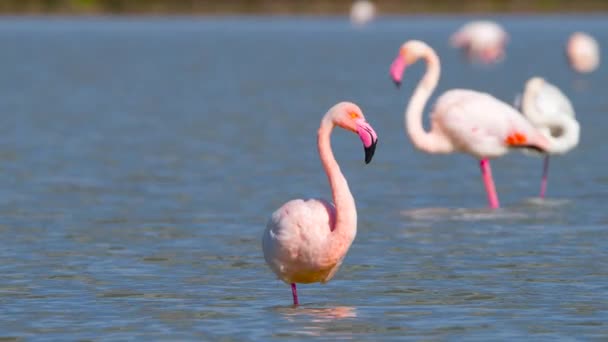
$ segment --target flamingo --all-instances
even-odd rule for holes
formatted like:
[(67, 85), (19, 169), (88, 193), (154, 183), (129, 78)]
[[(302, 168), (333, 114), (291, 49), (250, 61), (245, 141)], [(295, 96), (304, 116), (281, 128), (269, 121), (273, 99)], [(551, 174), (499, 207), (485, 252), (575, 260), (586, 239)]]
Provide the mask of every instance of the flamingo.
[(318, 149), (321, 161), (327, 175), (332, 193), (333, 203), (322, 199), (295, 199), (287, 202), (271, 215), (263, 235), (262, 244), (265, 261), (278, 278), (291, 285), (294, 306), (298, 304), (296, 283), (324, 283), (330, 280), (337, 271), (356, 235), (357, 225), (357, 215), (355, 201), (349, 189), (348, 184), (333, 155), (330, 143), (330, 135), (335, 126), (357, 133), (362, 141), (364, 146), (366, 164), (372, 160), (378, 139), (374, 130), (366, 120), (360, 108), (352, 102), (341, 102), (330, 108), (321, 121), (317, 139)]
[(451, 45), (455, 47), (465, 49), (470, 60), (478, 60), (484, 63), (495, 63), (501, 60), (504, 56), (504, 49), (509, 36), (504, 29), (496, 22), (484, 20), (470, 22), (461, 27), (458, 31), (453, 34), (450, 38)]
[[(551, 151), (552, 154), (563, 154), (574, 148), (579, 143), (580, 126), (576, 119), (574, 110), (569, 100), (559, 89), (542, 78), (538, 77), (533, 77), (527, 81), (525, 87), (521, 103), (521, 108), (522, 112), (533, 125), (542, 130), (552, 146)], [(540, 197), (544, 198), (546, 193), (549, 161), (549, 154), (545, 154), (541, 184)]]
[(376, 11), (375, 6), (372, 1), (366, 0), (357, 0), (351, 5), (350, 16), (350, 20), (353, 25), (362, 26), (373, 20), (375, 16)]
[(572, 68), (579, 73), (589, 73), (593, 71), (598, 67), (600, 59), (600, 55), (598, 43), (594, 38), (587, 34), (582, 32), (575, 32), (570, 37), (566, 46), (566, 53)]
[(523, 117), (519, 112), (509, 105), (486, 93), (465, 89), (456, 89), (450, 90), (441, 95), (435, 104), (431, 117), (431, 130), (427, 133), (422, 126), (422, 113), (425, 105), (437, 85), (440, 75), (440, 61), (434, 50), (424, 42), (416, 40), (409, 40), (400, 47), (399, 55), (391, 65), (390, 74), (396, 85), (400, 85), (405, 68), (421, 58), (425, 60), (427, 68), (426, 72), (413, 93), (405, 112), (406, 131), (415, 147), (428, 153), (441, 154), (460, 152), (469, 154), (479, 159), (483, 180), (486, 190), (490, 208), (499, 208), (499, 202), (492, 177), (489, 159), (505, 155), (511, 148), (529, 148), (544, 152), (550, 148), (548, 140)]

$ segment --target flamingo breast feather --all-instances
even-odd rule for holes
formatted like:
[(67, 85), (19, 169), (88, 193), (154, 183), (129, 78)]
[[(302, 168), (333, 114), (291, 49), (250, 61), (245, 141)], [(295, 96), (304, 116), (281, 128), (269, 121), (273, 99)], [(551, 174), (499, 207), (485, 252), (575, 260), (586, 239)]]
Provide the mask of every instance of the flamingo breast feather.
[(268, 222), (262, 241), (266, 261), (278, 277), (288, 283), (296, 282), (300, 283), (327, 282), (335, 272), (342, 260), (343, 255), (337, 255), (328, 249), (336, 217), (335, 205), (325, 200), (319, 199), (311, 199), (307, 200), (297, 199), (288, 202), (274, 212)]

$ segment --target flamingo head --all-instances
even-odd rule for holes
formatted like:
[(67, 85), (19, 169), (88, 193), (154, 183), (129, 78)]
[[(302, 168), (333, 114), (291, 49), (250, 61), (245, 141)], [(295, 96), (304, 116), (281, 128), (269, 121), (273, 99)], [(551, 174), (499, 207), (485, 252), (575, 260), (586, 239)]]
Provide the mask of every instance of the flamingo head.
[(429, 47), (424, 42), (416, 40), (411, 40), (404, 43), (399, 50), (399, 54), (391, 65), (390, 70), (390, 75), (393, 81), (397, 87), (401, 86), (403, 74), (407, 66), (413, 64), (420, 58), (421, 58)]
[(353, 103), (347, 102), (342, 102), (334, 106), (334, 115), (333, 120), (336, 125), (340, 127), (358, 134), (363, 144), (365, 153), (365, 163), (367, 164), (371, 161), (375, 151), (378, 138), (376, 133), (370, 124), (366, 120), (360, 108)]

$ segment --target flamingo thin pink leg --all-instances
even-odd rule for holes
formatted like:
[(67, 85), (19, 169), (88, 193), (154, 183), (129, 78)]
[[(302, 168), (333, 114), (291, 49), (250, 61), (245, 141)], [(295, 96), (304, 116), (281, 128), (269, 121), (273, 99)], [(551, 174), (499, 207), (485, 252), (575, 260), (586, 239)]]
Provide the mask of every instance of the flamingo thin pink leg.
[(293, 296), (293, 301), (294, 305), (298, 305), (299, 304), (298, 299), (296, 285), (295, 283), (291, 283), (292, 294)]
[(549, 164), (549, 155), (546, 155), (544, 161), (542, 178), (541, 183), (540, 198), (545, 198), (545, 196), (547, 185), (548, 172)]
[(490, 208), (495, 209), (499, 208), (499, 202), (492, 176), (490, 164), (487, 159), (481, 159), (480, 164), (484, 185), (486, 189)]

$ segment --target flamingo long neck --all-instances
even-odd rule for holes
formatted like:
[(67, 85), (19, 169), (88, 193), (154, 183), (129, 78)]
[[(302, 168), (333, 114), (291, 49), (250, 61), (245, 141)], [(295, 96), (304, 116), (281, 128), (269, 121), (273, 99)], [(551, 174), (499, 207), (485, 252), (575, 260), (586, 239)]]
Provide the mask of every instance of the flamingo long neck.
[(405, 113), (406, 130), (413, 143), (418, 149), (431, 153), (448, 153), (454, 150), (450, 141), (440, 132), (432, 130), (429, 133), (424, 130), (422, 117), (424, 108), (429, 98), (438, 84), (440, 73), (440, 64), (439, 59), (435, 53), (431, 48), (427, 48), (424, 53), (423, 57), (426, 63), (426, 72), (416, 88), (410, 100)]
[(331, 189), (332, 196), (336, 211), (335, 223), (332, 229), (339, 243), (344, 241), (348, 241), (345, 247), (348, 248), (356, 233), (357, 217), (355, 202), (350, 190), (347, 182), (333, 154), (331, 146), (330, 137), (332, 131), (335, 125), (329, 112), (323, 119), (318, 132), (318, 148), (322, 164), (327, 175)]
[[(580, 126), (576, 119), (567, 115), (552, 115), (536, 121), (536, 124), (548, 128), (548, 132), (544, 134), (550, 144), (549, 153), (554, 154), (561, 154), (566, 152), (575, 147), (579, 143)], [(556, 136), (553, 135), (554, 132), (558, 132)]]

